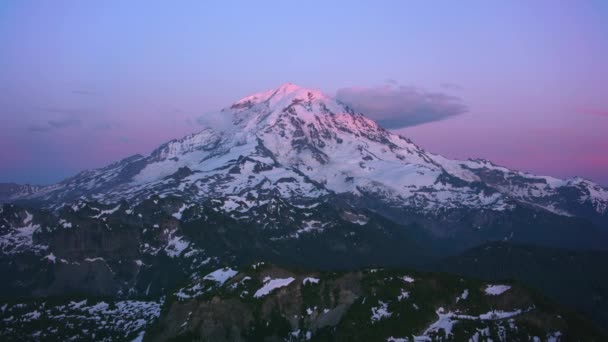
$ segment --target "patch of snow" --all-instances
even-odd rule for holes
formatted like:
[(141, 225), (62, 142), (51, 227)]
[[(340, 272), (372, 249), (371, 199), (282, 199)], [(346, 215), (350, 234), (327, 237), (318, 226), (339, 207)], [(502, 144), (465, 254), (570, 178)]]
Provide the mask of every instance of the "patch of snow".
[(238, 272), (227, 267), (225, 268), (219, 269), (210, 273), (206, 275), (203, 279), (218, 282), (220, 287), (221, 286), (228, 280), (236, 275)]
[(86, 299), (79, 302), (70, 301), (69, 306), (71, 309), (78, 309), (85, 305), (86, 305), (87, 301)]
[(0, 236), (0, 250), (6, 254), (16, 254), (28, 251), (42, 251), (47, 249), (49, 247), (33, 243), (33, 235), (41, 228), (39, 224), (33, 224), (33, 215), (26, 211), (27, 215), (28, 215), (24, 221), (24, 226), (13, 228), (7, 233)]
[(193, 206), (194, 205), (190, 205), (182, 204), (182, 205), (178, 210), (178, 211), (172, 214), (173, 217), (179, 220), (183, 220), (182, 219), (183, 212)]
[(182, 237), (177, 236), (173, 236), (168, 242), (167, 245), (164, 249), (166, 253), (169, 257), (174, 258), (179, 256), (189, 247), (190, 243)]
[(559, 331), (555, 331), (557, 332), (553, 332), (547, 335), (547, 342), (558, 342), (562, 340), (562, 333)]
[(403, 299), (405, 299), (410, 298), (410, 294), (409, 292), (402, 289), (401, 288), (401, 293), (399, 294), (397, 298), (400, 303)]
[(451, 335), (452, 330), (454, 324), (458, 321), (454, 319), (456, 315), (450, 312), (444, 314), (444, 310), (441, 306), (436, 312), (439, 317), (437, 321), (432, 324), (424, 331), (423, 336), (428, 336), (430, 333), (437, 332), (443, 329), (445, 334), (445, 338), (448, 339), (449, 335)]
[(69, 222), (64, 219), (60, 219), (59, 222), (59, 224), (61, 224), (63, 228), (68, 229), (68, 228), (72, 228), (72, 223)]
[(387, 302), (379, 301), (379, 306), (371, 308), (372, 314), (371, 318), (371, 322), (374, 323), (382, 319), (386, 318), (390, 318), (392, 315), (392, 313), (388, 311), (388, 304)]
[(102, 301), (88, 308), (89, 313), (92, 314), (93, 314), (98, 311), (104, 311), (109, 308), (109, 304)]
[(517, 310), (509, 312), (498, 310), (494, 310), (484, 314), (482, 314), (478, 317), (483, 320), (496, 320), (508, 318), (519, 315), (522, 311), (521, 310)]
[(56, 263), (56, 258), (52, 252), (50, 254), (46, 255), (43, 259), (43, 260), (45, 259), (49, 261), (49, 262)]
[(268, 277), (264, 279), (264, 283), (263, 287), (256, 291), (253, 298), (260, 298), (268, 294), (275, 289), (287, 286), (296, 279), (292, 278), (294, 277), (283, 278), (271, 279)]
[(100, 257), (96, 257), (94, 258), (86, 258), (83, 260), (87, 262), (91, 262), (100, 261), (105, 262), (105, 259)]
[(484, 291), (487, 295), (500, 295), (508, 290), (512, 287), (508, 285), (490, 285), (492, 284), (488, 285), (487, 286)]
[(301, 282), (305, 285), (309, 283), (311, 284), (315, 284), (319, 283), (319, 279), (318, 278), (308, 277)]
[(412, 277), (406, 275), (406, 277), (405, 275), (402, 279), (406, 282), (409, 283), (413, 283), (415, 281)]
[[(99, 214), (90, 217), (95, 219), (99, 218), (104, 215), (110, 215), (119, 210), (121, 206), (121, 204), (118, 204), (117, 206), (111, 209), (107, 210), (100, 210)], [(93, 209), (95, 209), (94, 207)]]
[(25, 212), (26, 216), (26, 217), (23, 222), (25, 223), (23, 224), (29, 224), (31, 223), (33, 219), (33, 215), (26, 210)]
[(467, 299), (469, 294), (469, 290), (467, 289), (465, 289), (462, 294), (458, 297), (457, 297), (456, 301), (459, 302), (461, 300), (465, 300)]
[(37, 310), (24, 314), (23, 318), (28, 321), (35, 320), (39, 319), (41, 317), (41, 313)]
[(301, 234), (315, 232), (320, 232), (324, 231), (325, 228), (331, 224), (327, 222), (325, 223), (315, 220), (311, 220), (309, 221), (303, 221), (302, 223), (302, 227), (299, 229), (293, 234), (289, 237), (298, 238)]

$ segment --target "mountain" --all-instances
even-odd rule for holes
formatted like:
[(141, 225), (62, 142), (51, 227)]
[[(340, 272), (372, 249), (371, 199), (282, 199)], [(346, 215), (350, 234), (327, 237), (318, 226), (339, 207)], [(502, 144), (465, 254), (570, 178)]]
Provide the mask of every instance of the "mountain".
[(301, 88), (292, 84), (285, 84), (278, 88), (246, 97), (210, 117), (214, 125), (199, 132), (164, 144), (147, 156), (133, 156), (101, 169), (83, 172), (60, 183), (42, 188), (33, 193), (15, 193), (10, 200), (35, 199), (55, 208), (83, 199), (110, 203), (125, 199), (132, 203), (139, 203), (154, 194), (162, 196), (179, 196), (187, 203), (198, 203), (202, 200), (217, 199), (222, 202), (220, 210), (237, 215), (265, 203), (269, 197), (276, 196), (292, 204), (317, 203), (332, 194), (379, 201), (388, 207), (402, 207), (422, 212), (434, 213), (455, 208), (497, 211), (508, 211), (522, 205), (566, 216), (579, 216), (605, 222), (608, 214), (608, 191), (593, 182), (579, 178), (563, 180), (510, 170), (485, 160), (452, 160), (425, 151), (406, 138), (391, 133), (363, 115), (354, 112), (347, 106), (315, 90)]
[[(0, 285), (0, 301), (9, 304), (16, 296), (38, 306), (52, 299), (65, 309), (78, 318), (84, 310), (97, 319), (116, 314), (115, 307), (127, 308), (124, 316), (147, 322), (156, 319), (158, 307), (169, 308), (166, 299), (188, 284), (219, 268), (243, 269), (262, 260), (289, 269), (354, 272), (370, 267), (406, 267), (421, 270), (438, 270), (437, 263), (453, 264), (460, 274), (468, 274), (478, 266), (472, 261), (488, 243), (501, 242), (603, 255), (608, 249), (608, 190), (581, 178), (562, 180), (510, 170), (483, 160), (452, 160), (423, 150), (406, 138), (391, 133), (349, 107), (317, 91), (286, 84), (276, 89), (249, 96), (205, 118), (209, 126), (200, 132), (162, 145), (147, 156), (135, 155), (100, 169), (85, 171), (57, 184), (7, 192), (0, 207), (0, 274), (7, 275)], [(555, 299), (568, 303), (595, 278), (583, 274), (572, 280), (577, 286), (558, 281)], [(579, 309), (605, 326), (607, 318), (588, 302)], [(603, 275), (607, 274), (588, 258), (580, 258), (585, 267)], [(526, 285), (537, 287), (536, 279), (515, 272), (514, 276)], [(545, 250), (535, 248), (519, 260), (533, 260)], [(90, 307), (95, 299), (110, 306), (100, 311)], [(549, 270), (540, 267), (534, 268), (540, 278)], [(596, 285), (597, 293), (605, 293), (606, 285)], [(72, 309), (85, 298), (90, 301)], [(140, 330), (129, 330), (129, 337)]]

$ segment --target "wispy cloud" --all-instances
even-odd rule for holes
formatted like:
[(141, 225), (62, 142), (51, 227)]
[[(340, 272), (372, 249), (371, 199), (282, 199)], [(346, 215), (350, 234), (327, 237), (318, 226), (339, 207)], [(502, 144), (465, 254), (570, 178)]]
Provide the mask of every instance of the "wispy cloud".
[(118, 142), (122, 144), (132, 144), (134, 141), (135, 140), (131, 137), (125, 136), (121, 136), (118, 138)]
[(81, 123), (81, 121), (77, 119), (65, 119), (63, 120), (49, 120), (48, 123), (51, 127), (56, 128), (63, 128), (73, 126), (79, 126)]
[(111, 121), (101, 121), (91, 125), (90, 127), (95, 130), (102, 131), (110, 130), (118, 128), (121, 126), (121, 122)]
[(375, 120), (385, 128), (394, 129), (441, 120), (467, 112), (468, 108), (459, 97), (454, 96), (439, 92), (428, 92), (414, 87), (398, 86), (391, 82), (382, 87), (370, 88), (344, 88), (337, 91), (336, 99), (347, 104), (356, 110)]
[(45, 108), (40, 108), (44, 111), (49, 112), (47, 113), (61, 114), (65, 116), (77, 116), (93, 114), (97, 114), (99, 112), (96, 110), (87, 108), (67, 107), (43, 107)]
[(443, 89), (451, 91), (460, 90), (462, 89), (462, 86), (458, 84), (449, 82), (445, 82), (440, 85)]
[(78, 119), (64, 119), (62, 120), (49, 120), (42, 124), (33, 124), (28, 127), (29, 130), (35, 132), (48, 132), (69, 127), (81, 126), (81, 121)]
[(200, 125), (204, 127), (212, 127), (220, 131), (225, 129), (229, 129), (232, 125), (232, 118), (226, 115), (222, 112), (209, 112), (196, 118), (196, 122)]
[(71, 91), (74, 94), (85, 96), (96, 96), (100, 95), (100, 93), (96, 91), (85, 89), (76, 89)]
[(385, 80), (385, 83), (389, 85), (395, 86), (398, 85), (398, 81), (394, 80), (396, 79), (389, 78)]

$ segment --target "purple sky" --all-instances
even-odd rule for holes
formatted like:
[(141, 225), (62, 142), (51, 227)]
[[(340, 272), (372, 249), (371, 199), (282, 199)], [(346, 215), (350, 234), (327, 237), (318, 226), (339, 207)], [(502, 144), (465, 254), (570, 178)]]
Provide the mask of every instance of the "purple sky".
[(345, 1), (269, 2), (225, 2), (181, 1), (177, 3), (146, 1), (24, 1), (1, 1), (0, 7), (0, 182), (54, 183), (83, 169), (99, 167), (135, 153), (147, 153), (164, 141), (201, 129), (196, 118), (228, 105), (247, 94), (276, 87), (287, 81), (322, 90), (350, 102), (373, 117), (431, 151), (455, 158), (482, 157), (512, 168), (560, 177), (583, 176), (608, 186), (608, 1), (571, 1), (561, 5), (554, 1), (463, 1), (382, 1), (353, 3)]

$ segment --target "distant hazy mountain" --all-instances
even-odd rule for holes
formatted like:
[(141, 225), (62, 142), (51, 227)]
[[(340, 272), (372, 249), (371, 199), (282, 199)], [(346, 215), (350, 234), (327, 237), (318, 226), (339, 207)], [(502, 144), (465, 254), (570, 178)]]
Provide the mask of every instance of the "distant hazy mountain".
[(41, 189), (41, 186), (29, 185), (27, 184), (23, 185), (12, 183), (0, 183), (0, 203), (10, 201), (11, 199), (15, 199), (29, 196), (35, 193)]

